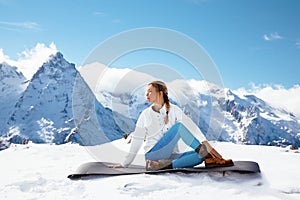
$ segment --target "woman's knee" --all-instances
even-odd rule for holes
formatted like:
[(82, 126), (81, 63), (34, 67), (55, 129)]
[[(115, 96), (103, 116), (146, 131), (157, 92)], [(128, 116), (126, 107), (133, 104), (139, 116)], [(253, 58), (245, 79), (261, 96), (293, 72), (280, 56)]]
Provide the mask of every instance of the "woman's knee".
[(177, 122), (174, 126), (176, 126), (177, 131), (178, 130), (185, 131), (189, 131), (185, 125), (181, 122)]
[(177, 128), (184, 127), (185, 127), (182, 122), (178, 122), (173, 126)]
[(180, 122), (178, 122), (176, 123), (170, 128), (169, 132), (176, 132), (177, 134), (178, 130), (183, 129), (181, 128), (185, 126)]

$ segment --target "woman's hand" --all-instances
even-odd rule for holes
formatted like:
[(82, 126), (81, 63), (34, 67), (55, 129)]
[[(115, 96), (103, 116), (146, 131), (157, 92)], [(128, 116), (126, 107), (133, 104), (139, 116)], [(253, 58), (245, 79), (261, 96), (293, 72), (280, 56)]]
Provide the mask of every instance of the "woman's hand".
[(208, 153), (212, 155), (211, 156), (215, 158), (216, 157), (222, 159), (222, 156), (207, 142), (209, 141), (203, 141), (202, 144), (206, 146), (204, 147), (206, 147), (208, 152), (210, 152)]
[(124, 167), (120, 164), (117, 164), (113, 165), (108, 165), (109, 168), (122, 168)]

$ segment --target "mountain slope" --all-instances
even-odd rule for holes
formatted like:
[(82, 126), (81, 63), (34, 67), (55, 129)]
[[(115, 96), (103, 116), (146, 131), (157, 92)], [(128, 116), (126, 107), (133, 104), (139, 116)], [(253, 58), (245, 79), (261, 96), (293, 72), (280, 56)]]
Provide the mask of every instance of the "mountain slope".
[[(120, 138), (123, 132), (113, 119), (112, 111), (103, 107), (96, 99), (83, 80), (76, 69), (74, 64), (68, 63), (60, 52), (51, 57), (48, 62), (44, 63), (35, 74), (31, 80), (28, 86), (20, 98), (15, 106), (14, 111), (10, 117), (7, 124), (9, 128), (8, 132), (11, 141), (20, 143), (22, 139), (29, 139), (36, 143), (53, 143), (60, 144), (69, 141), (74, 141), (84, 145), (90, 145), (102, 143), (109, 141), (113, 139)], [(77, 84), (77, 94), (76, 98), (84, 100), (76, 105), (79, 101), (73, 102), (73, 93), (75, 80)], [(99, 136), (101, 124), (106, 132), (103, 134), (109, 134), (104, 138)], [(74, 115), (73, 104), (75, 104), (75, 109), (77, 108), (76, 115)], [(82, 121), (83, 115), (88, 115)], [(87, 105), (90, 106), (89, 108), (83, 107)]]
[(21, 95), (21, 93), (25, 90), (26, 86), (27, 85), (26, 80), (22, 73), (18, 72), (16, 67), (13, 67), (5, 63), (1, 63), (3, 64), (0, 64), (0, 97), (1, 95), (0, 102), (0, 108), (1, 112), (0, 119), (0, 133), (4, 131), (5, 129), (5, 124), (7, 121), (10, 115), (13, 111), (14, 104), (15, 104)]
[(291, 113), (279, 108), (275, 108), (267, 104), (267, 103), (253, 95), (245, 95), (242, 99), (237, 96), (230, 91), (228, 91), (226, 95), (231, 97), (227, 98), (224, 104), (225, 106), (225, 111), (231, 114), (236, 122), (238, 122), (239, 126), (243, 131), (244, 136), (241, 140), (245, 143), (253, 144), (276, 145), (291, 145), (300, 146), (300, 125), (298, 121), (299, 119)]

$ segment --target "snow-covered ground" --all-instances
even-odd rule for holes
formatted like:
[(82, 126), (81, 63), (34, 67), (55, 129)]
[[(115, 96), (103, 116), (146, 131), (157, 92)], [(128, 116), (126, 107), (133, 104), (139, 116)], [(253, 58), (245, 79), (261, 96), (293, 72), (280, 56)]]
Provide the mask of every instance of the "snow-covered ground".
[[(216, 199), (229, 200), (238, 199), (273, 200), (280, 199), (284, 200), (295, 199), (300, 199), (300, 155), (299, 150), (291, 150), (288, 148), (261, 146), (240, 145), (229, 143), (223, 143), (217, 142), (215, 147), (222, 153), (224, 157), (229, 157), (235, 160), (252, 160), (258, 162), (261, 168), (262, 174), (246, 174), (228, 173), (223, 176), (219, 173), (184, 174), (180, 173), (172, 174), (149, 175), (143, 174), (126, 176), (108, 177), (74, 181), (67, 178), (68, 174), (74, 173), (79, 165), (89, 161), (95, 161), (95, 154), (92, 148), (88, 148), (70, 143), (62, 145), (41, 144), (13, 145), (9, 148), (0, 152), (0, 199), (5, 200), (7, 199), (14, 200), (68, 199), (86, 199), (90, 200), (99, 199), (173, 199)], [(104, 152), (108, 145), (102, 145), (96, 149), (108, 158), (113, 152)], [(122, 148), (127, 148), (125, 139), (113, 142)]]

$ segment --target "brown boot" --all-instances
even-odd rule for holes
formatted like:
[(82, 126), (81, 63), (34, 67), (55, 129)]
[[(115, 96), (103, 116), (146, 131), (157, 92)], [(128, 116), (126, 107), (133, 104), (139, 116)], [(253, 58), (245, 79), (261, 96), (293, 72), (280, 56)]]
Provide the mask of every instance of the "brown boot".
[(201, 144), (194, 150), (203, 158), (201, 159), (206, 160), (204, 159), (208, 158), (212, 157), (207, 150), (206, 146)]
[(156, 161), (148, 160), (146, 162), (146, 170), (149, 171), (161, 170), (166, 169), (172, 169), (172, 160), (160, 160)]
[(210, 157), (205, 159), (205, 166), (206, 168), (221, 167), (229, 167), (234, 165), (233, 161), (230, 159), (216, 158), (218, 157), (212, 158), (214, 157)]
[(217, 158), (217, 157), (214, 158), (207, 150), (206, 146), (201, 144), (194, 150), (199, 153), (199, 154), (203, 159), (205, 163), (206, 168), (221, 167), (226, 167), (233, 166), (234, 164), (232, 160), (230, 159)]

